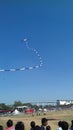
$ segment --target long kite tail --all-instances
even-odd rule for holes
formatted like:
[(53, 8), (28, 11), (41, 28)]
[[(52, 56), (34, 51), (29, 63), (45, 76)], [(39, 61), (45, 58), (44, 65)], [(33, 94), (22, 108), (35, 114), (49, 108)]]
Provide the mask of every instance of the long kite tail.
[(27, 67), (25, 66), (20, 68), (16, 68), (6, 69), (0, 69), (0, 72), (11, 71), (12, 72), (19, 71), (30, 70), (40, 68), (43, 64), (42, 58), (41, 57), (36, 49), (29, 47), (28, 43), (28, 39), (25, 38), (22, 40), (23, 44), (24, 42), (27, 48), (28, 49), (35, 53), (37, 56), (39, 61), (39, 65), (31, 66)]

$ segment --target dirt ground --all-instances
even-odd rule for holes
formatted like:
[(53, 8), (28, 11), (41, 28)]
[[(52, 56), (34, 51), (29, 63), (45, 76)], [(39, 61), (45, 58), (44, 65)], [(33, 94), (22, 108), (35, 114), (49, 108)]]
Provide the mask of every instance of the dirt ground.
[(56, 130), (58, 121), (62, 120), (60, 121), (64, 120), (68, 122), (70, 127), (71, 123), (71, 120), (73, 120), (73, 110), (63, 110), (61, 111), (51, 111), (49, 112), (45, 115), (42, 114), (38, 116), (37, 115), (31, 116), (33, 115), (26, 115), (22, 114), (24, 115), (10, 116), (4, 116), (6, 117), (2, 116), (0, 118), (0, 125), (3, 125), (5, 130), (6, 128), (6, 123), (8, 119), (12, 119), (14, 123), (14, 125), (15, 125), (17, 121), (23, 121), (25, 126), (25, 130), (30, 130), (30, 123), (31, 121), (35, 121), (36, 123), (36, 125), (41, 125), (41, 120), (44, 116), (45, 117), (48, 119), (48, 125), (50, 125), (52, 130)]

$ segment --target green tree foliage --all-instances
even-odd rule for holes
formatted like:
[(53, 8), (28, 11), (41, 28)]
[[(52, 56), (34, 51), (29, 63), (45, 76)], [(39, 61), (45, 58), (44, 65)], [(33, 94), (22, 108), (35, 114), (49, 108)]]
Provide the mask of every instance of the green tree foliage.
[(13, 105), (16, 109), (17, 106), (23, 106), (23, 103), (20, 101), (15, 101)]
[(12, 106), (8, 105), (7, 105), (4, 103), (0, 103), (0, 110), (11, 110), (12, 108)]

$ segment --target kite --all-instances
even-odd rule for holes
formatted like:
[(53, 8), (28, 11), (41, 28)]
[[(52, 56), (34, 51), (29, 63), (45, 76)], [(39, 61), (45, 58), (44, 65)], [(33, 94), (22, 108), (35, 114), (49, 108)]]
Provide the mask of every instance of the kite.
[(28, 39), (26, 38), (25, 38), (21, 41), (24, 43), (25, 43), (27, 49), (30, 51), (30, 50), (35, 53), (39, 61), (39, 65), (31, 66), (26, 67), (26, 66), (20, 68), (16, 68), (6, 69), (0, 69), (0, 72), (11, 71), (12, 72), (19, 71), (30, 70), (40, 68), (43, 64), (42, 58), (41, 57), (37, 50), (33, 48), (29, 47), (28, 43)]

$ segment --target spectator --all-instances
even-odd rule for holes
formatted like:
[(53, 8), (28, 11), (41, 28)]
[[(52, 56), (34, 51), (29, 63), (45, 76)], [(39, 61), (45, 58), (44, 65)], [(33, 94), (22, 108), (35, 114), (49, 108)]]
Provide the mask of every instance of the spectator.
[(35, 121), (31, 121), (30, 126), (31, 126), (30, 130), (33, 130), (35, 127)]
[(51, 130), (51, 128), (48, 124), (48, 126), (46, 126), (46, 130)]
[(3, 130), (3, 127), (4, 126), (0, 125), (0, 130)]
[(15, 126), (15, 130), (25, 130), (25, 127), (23, 122), (21, 121), (17, 122), (17, 124)]
[(58, 128), (55, 130), (62, 130), (62, 121), (59, 121), (58, 124)]
[(71, 125), (70, 130), (73, 130), (73, 120), (71, 120)]
[(69, 125), (66, 121), (62, 121), (62, 130), (68, 130)]
[(48, 123), (48, 120), (46, 118), (42, 118), (41, 123), (42, 124), (40, 128), (40, 130), (45, 130)]
[(5, 130), (15, 130), (14, 125), (13, 127), (13, 122), (10, 118), (7, 122), (7, 129)]
[(36, 125), (34, 129), (35, 130), (40, 130), (40, 126), (38, 125)]

